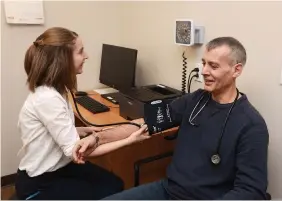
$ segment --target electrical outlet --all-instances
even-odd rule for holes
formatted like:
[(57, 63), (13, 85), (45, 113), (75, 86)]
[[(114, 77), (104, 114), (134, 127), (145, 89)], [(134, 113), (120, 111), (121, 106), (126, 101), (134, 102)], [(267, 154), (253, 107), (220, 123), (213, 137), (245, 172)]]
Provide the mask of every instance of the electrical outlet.
[(200, 68), (199, 69), (198, 75), (200, 76), (195, 80), (202, 83), (203, 81), (202, 71), (203, 65), (202, 63), (196, 63), (196, 68)]

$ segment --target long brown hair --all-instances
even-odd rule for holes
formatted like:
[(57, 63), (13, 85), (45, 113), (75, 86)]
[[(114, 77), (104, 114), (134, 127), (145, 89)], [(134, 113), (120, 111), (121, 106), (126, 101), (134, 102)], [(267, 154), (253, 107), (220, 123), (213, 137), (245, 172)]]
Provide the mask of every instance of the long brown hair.
[(27, 81), (30, 90), (34, 92), (36, 87), (42, 86), (46, 86), (53, 87), (62, 95), (67, 93), (67, 89), (72, 91), (76, 89), (76, 76), (73, 58), (73, 48), (78, 34), (74, 32), (64, 28), (58, 27), (54, 27), (47, 30), (38, 37), (28, 49), (25, 55), (24, 67), (27, 75), (28, 76)]

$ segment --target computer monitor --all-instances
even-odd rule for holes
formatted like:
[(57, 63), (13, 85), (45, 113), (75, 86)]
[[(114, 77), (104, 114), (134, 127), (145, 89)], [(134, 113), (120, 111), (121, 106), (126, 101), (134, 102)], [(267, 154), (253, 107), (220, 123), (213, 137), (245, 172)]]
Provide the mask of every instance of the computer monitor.
[[(115, 89), (121, 91), (129, 89), (135, 87), (135, 73), (137, 57), (138, 50), (114, 45), (103, 44), (102, 49), (101, 63), (100, 70), (100, 74), (99, 79), (101, 83)], [(112, 96), (119, 94), (105, 94), (101, 96), (106, 98), (114, 103), (119, 101)]]
[(100, 72), (100, 76), (99, 78), (101, 83), (118, 90), (127, 89), (135, 86), (135, 74), (137, 55), (138, 50), (129, 48), (111, 45), (107, 44), (103, 44), (102, 51), (101, 63)]

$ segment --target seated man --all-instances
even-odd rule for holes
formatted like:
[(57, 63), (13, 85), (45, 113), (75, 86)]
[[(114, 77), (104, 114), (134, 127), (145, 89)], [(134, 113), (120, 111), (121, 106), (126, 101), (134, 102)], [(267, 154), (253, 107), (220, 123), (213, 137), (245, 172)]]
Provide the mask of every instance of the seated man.
[(221, 37), (212, 40), (207, 44), (202, 61), (203, 62), (204, 90), (198, 90), (193, 93), (185, 95), (172, 102), (171, 106), (174, 122), (180, 126), (176, 145), (172, 161), (167, 170), (167, 177), (159, 181), (133, 188), (111, 196), (106, 198), (113, 200), (128, 199), (135, 200), (140, 199), (145, 200), (156, 199), (160, 200), (167, 199), (202, 199), (245, 200), (266, 199), (267, 179), (267, 162), (268, 140), (269, 136), (267, 127), (265, 121), (259, 113), (251, 104), (248, 100), (246, 95), (238, 91), (236, 87), (236, 78), (239, 77), (246, 62), (246, 51), (242, 44), (237, 40), (231, 37)]

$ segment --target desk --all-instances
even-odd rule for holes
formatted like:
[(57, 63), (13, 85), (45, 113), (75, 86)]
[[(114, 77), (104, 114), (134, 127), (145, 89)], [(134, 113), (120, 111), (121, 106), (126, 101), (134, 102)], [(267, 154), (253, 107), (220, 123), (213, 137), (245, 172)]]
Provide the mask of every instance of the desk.
[[(175, 143), (175, 140), (171, 141), (165, 140), (163, 136), (175, 134), (176, 129), (171, 129), (166, 131), (161, 134), (153, 135), (153, 137), (142, 142), (130, 145), (104, 155), (90, 159), (91, 162), (96, 164), (113, 172), (122, 178), (125, 184), (125, 190), (134, 186), (134, 162), (141, 159), (171, 151), (173, 151)], [(82, 106), (78, 105), (79, 110), (81, 114), (87, 121), (92, 122), (96, 124), (103, 124), (121, 122), (128, 121), (119, 115), (119, 106), (112, 103), (104, 99), (98, 94), (94, 92), (89, 92), (89, 96), (98, 101), (110, 107), (110, 111), (102, 113), (94, 114), (83, 108)], [(165, 177), (166, 168), (171, 160), (171, 156), (167, 158), (163, 159), (146, 164), (143, 165), (140, 170), (140, 184), (154, 181), (159, 179)], [(80, 119), (73, 105), (75, 116), (75, 120), (76, 126), (86, 126)], [(72, 105), (73, 103), (71, 99)]]

